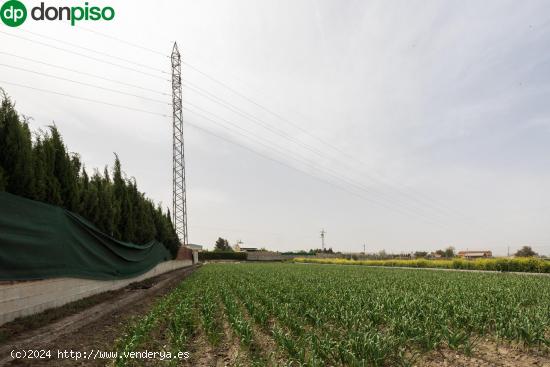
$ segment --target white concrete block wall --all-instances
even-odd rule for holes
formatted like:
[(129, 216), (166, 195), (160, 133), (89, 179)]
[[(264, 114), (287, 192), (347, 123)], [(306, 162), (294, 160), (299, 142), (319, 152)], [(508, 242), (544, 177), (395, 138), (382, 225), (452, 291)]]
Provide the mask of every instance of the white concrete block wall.
[(20, 317), (35, 314), (51, 308), (57, 307), (89, 296), (108, 291), (122, 288), (133, 282), (138, 282), (159, 275), (163, 273), (192, 265), (192, 260), (173, 260), (161, 263), (146, 273), (134, 278), (115, 280), (96, 280), (72, 278), (58, 278), (34, 281), (17, 282), (5, 284), (0, 284), (0, 325)]

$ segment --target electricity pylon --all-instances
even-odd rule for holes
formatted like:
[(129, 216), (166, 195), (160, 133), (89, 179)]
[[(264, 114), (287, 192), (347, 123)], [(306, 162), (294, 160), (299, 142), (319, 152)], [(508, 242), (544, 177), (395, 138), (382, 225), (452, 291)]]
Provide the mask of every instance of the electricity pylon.
[(182, 90), (181, 67), (181, 57), (176, 42), (174, 44), (171, 56), (172, 74), (172, 95), (173, 117), (173, 206), (172, 210), (173, 222), (174, 227), (181, 241), (184, 245), (188, 244), (187, 214), (186, 193), (184, 149), (182, 109)]

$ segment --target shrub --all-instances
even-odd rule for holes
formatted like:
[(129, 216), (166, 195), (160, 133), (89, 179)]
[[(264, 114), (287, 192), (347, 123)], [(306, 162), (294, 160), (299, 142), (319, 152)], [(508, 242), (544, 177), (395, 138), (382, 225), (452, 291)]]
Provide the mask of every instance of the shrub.
[(199, 261), (212, 260), (236, 260), (243, 261), (247, 260), (247, 254), (244, 252), (237, 252), (217, 251), (212, 252), (199, 252)]

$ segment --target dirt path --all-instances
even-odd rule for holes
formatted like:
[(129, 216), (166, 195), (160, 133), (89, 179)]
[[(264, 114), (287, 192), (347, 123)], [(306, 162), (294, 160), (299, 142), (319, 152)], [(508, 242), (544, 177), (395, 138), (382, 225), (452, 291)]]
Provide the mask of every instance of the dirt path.
[[(87, 356), (98, 350), (108, 352), (113, 351), (114, 342), (123, 330), (122, 326), (133, 317), (142, 315), (148, 311), (157, 299), (165, 295), (183, 279), (194, 271), (198, 267), (194, 266), (164, 274), (154, 278), (153, 285), (148, 288), (130, 285), (113, 298), (70, 316), (61, 319), (43, 327), (26, 332), (0, 347), (0, 366), (6, 365), (15, 366), (73, 366), (77, 365), (100, 366), (107, 364), (109, 360), (93, 360), (58, 359), (58, 351), (63, 351), (87, 352)], [(10, 352), (14, 350), (51, 350), (51, 359), (35, 359), (13, 360)]]

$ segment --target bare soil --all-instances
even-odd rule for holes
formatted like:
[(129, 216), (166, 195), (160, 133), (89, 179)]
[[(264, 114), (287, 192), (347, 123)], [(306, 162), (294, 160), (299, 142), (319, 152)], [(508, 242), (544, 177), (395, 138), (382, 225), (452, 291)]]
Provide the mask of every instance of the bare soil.
[(528, 350), (520, 346), (511, 344), (498, 344), (494, 341), (486, 339), (477, 344), (471, 355), (467, 355), (462, 352), (446, 348), (438, 350), (421, 357), (416, 365), (428, 367), (450, 366), (459, 367), (469, 367), (471, 366), (482, 367), (550, 367), (550, 356), (546, 353), (539, 352), (532, 350)]
[(190, 351), (191, 358), (181, 365), (197, 367), (203, 367), (250, 366), (250, 360), (247, 351), (241, 345), (237, 336), (232, 330), (225, 316), (222, 323), (223, 335), (218, 345), (214, 347), (208, 341), (206, 334), (205, 334), (200, 327), (190, 344)]

